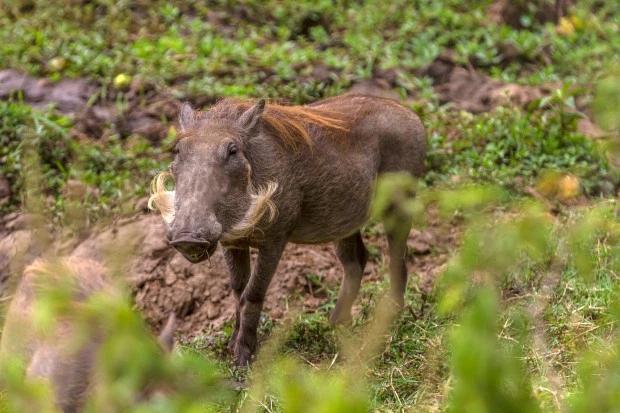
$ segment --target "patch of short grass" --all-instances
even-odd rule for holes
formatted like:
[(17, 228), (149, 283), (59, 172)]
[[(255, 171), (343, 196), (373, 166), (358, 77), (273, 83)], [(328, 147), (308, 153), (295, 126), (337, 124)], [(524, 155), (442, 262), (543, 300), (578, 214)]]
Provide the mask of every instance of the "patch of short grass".
[[(266, 96), (304, 102), (338, 93), (356, 79), (369, 77), (378, 70), (395, 70), (401, 88), (408, 93), (416, 92), (416, 71), (428, 64), (445, 48), (453, 49), (457, 60), (465, 64), (473, 63), (494, 76), (534, 83), (565, 81), (589, 83), (620, 53), (617, 25), (618, 6), (610, 0), (593, 5), (591, 1), (580, 2), (572, 13), (578, 23), (573, 33), (560, 35), (552, 24), (538, 24), (534, 18), (535, 11), (526, 11), (521, 20), (528, 24), (521, 29), (490, 23), (487, 13), (490, 1), (476, 0), (465, 3), (455, 0), (415, 3), (404, 0), (387, 3), (376, 2), (286, 1), (263, 1), (251, 0), (236, 4), (225, 1), (197, 2), (150, 2), (147, 10), (130, 2), (96, 2), (80, 7), (58, 7), (42, 1), (29, 2), (11, 1), (0, 10), (0, 59), (5, 65), (52, 78), (83, 76), (96, 79), (108, 87), (119, 72), (139, 77), (159, 87), (186, 96)], [(506, 64), (501, 53), (507, 44), (515, 50), (518, 61)]]
[(0, 102), (0, 157), (1, 161), (0, 174), (8, 181), (10, 188), (10, 197), (0, 208), (0, 212), (5, 213), (18, 209), (22, 203), (23, 174), (31, 168), (34, 161), (27, 156), (29, 149), (39, 159), (40, 179), (40, 190), (44, 198), (47, 210), (52, 211), (52, 218), (57, 223), (64, 223), (69, 204), (79, 202), (81, 210), (86, 210), (85, 218), (89, 222), (115, 214), (133, 212), (137, 198), (146, 195), (151, 177), (164, 166), (166, 157), (164, 149), (152, 146), (138, 136), (124, 141), (112, 136), (105, 142), (75, 140), (70, 134), (72, 120), (52, 112), (41, 112), (21, 103)]
[(547, 172), (553, 171), (573, 174), (580, 178), (585, 194), (612, 194), (618, 183), (618, 174), (611, 169), (599, 144), (576, 131), (577, 116), (568, 112), (562, 106), (544, 110), (535, 106), (530, 109), (499, 108), (491, 112), (474, 116), (468, 113), (439, 110), (425, 118), (429, 121), (429, 171), (426, 177), (427, 183), (433, 184), (442, 182), (455, 183), (472, 182), (496, 184), (517, 191), (534, 184)]

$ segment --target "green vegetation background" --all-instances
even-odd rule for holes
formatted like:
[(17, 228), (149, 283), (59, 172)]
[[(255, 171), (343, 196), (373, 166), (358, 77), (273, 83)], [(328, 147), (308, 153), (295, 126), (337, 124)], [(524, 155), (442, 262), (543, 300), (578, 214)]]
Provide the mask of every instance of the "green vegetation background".
[[(537, 2), (526, 2), (519, 29), (488, 21), (489, 1), (232, 1), (186, 2), (97, 0), (56, 2), (8, 0), (0, 8), (0, 69), (13, 68), (54, 80), (79, 76), (99, 83), (99, 99), (113, 99), (120, 112), (127, 108), (126, 84), (137, 79), (148, 89), (198, 103), (224, 96), (264, 96), (301, 104), (344, 92), (355, 82), (388, 72), (396, 77), (395, 90), (421, 116), (429, 132), (429, 172), (423, 182), (413, 183), (396, 176), (380, 188), (378, 200), (416, 185), (419, 195), (399, 207), (419, 218), (428, 207), (440, 207), (445, 217), (466, 228), (463, 242), (430, 295), (417, 288), (414, 274), (408, 294), (408, 308), (389, 329), (373, 330), (373, 317), (384, 283), (364, 285), (362, 314), (350, 332), (340, 334), (327, 327), (326, 316), (334, 297), (316, 314), (297, 314), (286, 331), (266, 323), (263, 332), (285, 337), (270, 347), (271, 357), (291, 356), (283, 361), (259, 364), (248, 378), (249, 388), (233, 393), (233, 409), (298, 412), (397, 411), (529, 412), (534, 411), (611, 412), (620, 410), (620, 362), (618, 332), (617, 172), (610, 157), (618, 138), (618, 57), (620, 53), (620, 7), (615, 0), (580, 1), (570, 10), (570, 28), (536, 21)], [(53, 110), (34, 110), (16, 98), (0, 102), (0, 173), (11, 184), (11, 198), (0, 207), (5, 214), (22, 206), (27, 165), (24, 148), (33, 147), (40, 160), (44, 198), (55, 226), (71, 225), (64, 203), (67, 181), (78, 180), (93, 190), (85, 201), (87, 224), (132, 211), (136, 199), (146, 194), (151, 177), (167, 165), (174, 130), (157, 146), (140, 136), (122, 137), (114, 134), (78, 141), (71, 135), (72, 121)], [(535, 86), (553, 85), (551, 95), (522, 108), (511, 106), (476, 115), (441, 106), (430, 79), (419, 73), (447, 48), (453, 51), (455, 60), (497, 80)], [(577, 178), (584, 196), (573, 206), (530, 198), (531, 188), (564, 173)], [(227, 359), (219, 357), (223, 343), (186, 342), (177, 357), (217, 358), (217, 366), (194, 363), (235, 380), (246, 373), (229, 370)], [(360, 358), (349, 349), (373, 331), (381, 338), (377, 352)], [(593, 140), (577, 130), (579, 119), (592, 118), (606, 130), (606, 139)], [(187, 411), (203, 411), (204, 405), (182, 398), (172, 400)], [(507, 43), (515, 47), (517, 58), (506, 64), (501, 53)], [(171, 367), (163, 377), (176, 381), (184, 372)], [(17, 398), (38, 397), (36, 392), (22, 391)], [(229, 409), (225, 401), (207, 409)], [(225, 392), (226, 384), (209, 390)], [(8, 407), (11, 395), (2, 393)]]

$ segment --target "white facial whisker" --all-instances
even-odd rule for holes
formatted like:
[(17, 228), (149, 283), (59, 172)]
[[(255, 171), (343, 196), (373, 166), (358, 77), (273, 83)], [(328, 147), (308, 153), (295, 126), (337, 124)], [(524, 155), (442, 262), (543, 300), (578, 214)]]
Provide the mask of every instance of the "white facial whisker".
[(268, 214), (267, 218), (268, 222), (272, 222), (275, 218), (277, 214), (277, 209), (272, 199), (279, 186), (276, 182), (269, 182), (264, 186), (256, 189), (250, 188), (251, 203), (243, 218), (222, 236), (222, 241), (229, 242), (244, 238), (251, 234), (266, 214)]
[(148, 202), (148, 208), (151, 210), (158, 210), (166, 224), (170, 225), (174, 219), (175, 214), (175, 210), (174, 206), (175, 202), (175, 190), (170, 191), (166, 189), (166, 184), (168, 180), (172, 180), (172, 175), (168, 172), (160, 172), (153, 180), (151, 186), (151, 195)]
[[(268, 223), (273, 222), (277, 214), (277, 209), (275, 204), (272, 199), (278, 188), (277, 182), (269, 182), (264, 186), (256, 188), (250, 185), (249, 190), (251, 201), (249, 206), (242, 219), (222, 235), (222, 241), (229, 243), (246, 237), (252, 234), (256, 230), (261, 230), (257, 227), (264, 217)], [(175, 191), (167, 190), (166, 185), (168, 181), (173, 179), (169, 172), (162, 172), (155, 177), (151, 185), (151, 195), (148, 202), (148, 208), (152, 210), (158, 210), (166, 224), (171, 225), (175, 216)]]

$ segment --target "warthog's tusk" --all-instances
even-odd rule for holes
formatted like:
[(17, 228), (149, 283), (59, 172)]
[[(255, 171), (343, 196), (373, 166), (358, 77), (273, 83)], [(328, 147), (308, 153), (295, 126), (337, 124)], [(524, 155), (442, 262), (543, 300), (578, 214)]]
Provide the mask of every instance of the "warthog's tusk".
[(269, 182), (264, 186), (258, 187), (257, 189), (251, 188), (251, 203), (243, 218), (229, 230), (224, 233), (221, 240), (226, 243), (232, 242), (236, 240), (244, 238), (251, 234), (257, 227), (260, 221), (267, 215), (268, 222), (272, 222), (275, 218), (277, 214), (277, 209), (272, 199), (279, 186), (276, 182)]
[(166, 188), (166, 182), (173, 179), (171, 174), (168, 172), (160, 172), (153, 180), (151, 184), (151, 195), (148, 202), (148, 208), (152, 210), (157, 210), (160, 212), (163, 219), (169, 226), (174, 219), (175, 213), (174, 207), (175, 197), (175, 191), (168, 191)]
[[(267, 222), (272, 222), (275, 218), (277, 214), (277, 209), (272, 199), (279, 186), (276, 182), (268, 182), (265, 186), (261, 186), (257, 188), (250, 186), (250, 191), (251, 203), (243, 218), (229, 230), (222, 235), (222, 241), (226, 243), (238, 240), (246, 237), (252, 233), (263, 218), (267, 217)], [(175, 215), (175, 191), (170, 191), (166, 189), (166, 184), (169, 179), (172, 180), (172, 175), (168, 172), (162, 172), (153, 179), (151, 186), (151, 195), (148, 202), (148, 208), (152, 210), (158, 210), (166, 223), (170, 225), (174, 219)]]

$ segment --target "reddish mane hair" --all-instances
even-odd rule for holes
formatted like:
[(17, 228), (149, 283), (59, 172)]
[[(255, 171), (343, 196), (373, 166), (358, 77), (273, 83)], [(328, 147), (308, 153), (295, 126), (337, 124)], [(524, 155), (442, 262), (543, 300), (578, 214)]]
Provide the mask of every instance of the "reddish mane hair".
[[(308, 128), (315, 126), (328, 131), (348, 131), (350, 126), (350, 120), (345, 119), (344, 114), (336, 112), (323, 110), (307, 106), (291, 106), (272, 103), (267, 103), (262, 116), (263, 125), (274, 135), (282, 140), (287, 146), (294, 147), (301, 143), (311, 146), (313, 142)], [(199, 117), (207, 120), (216, 119), (235, 121), (247, 110), (255, 104), (253, 100), (223, 99), (207, 111), (200, 114)]]

